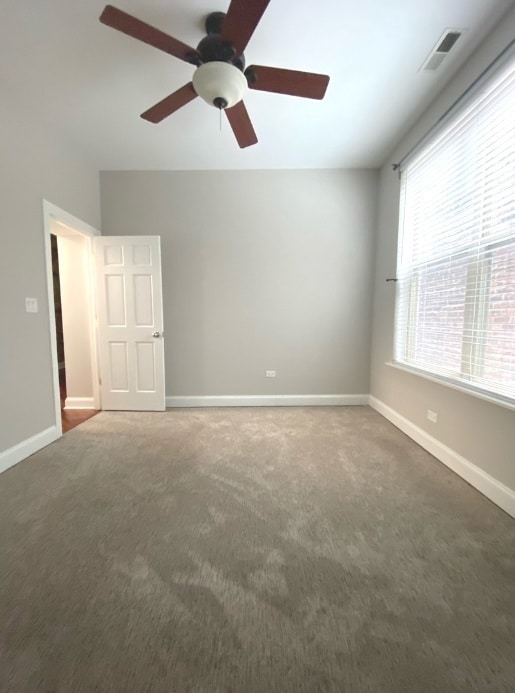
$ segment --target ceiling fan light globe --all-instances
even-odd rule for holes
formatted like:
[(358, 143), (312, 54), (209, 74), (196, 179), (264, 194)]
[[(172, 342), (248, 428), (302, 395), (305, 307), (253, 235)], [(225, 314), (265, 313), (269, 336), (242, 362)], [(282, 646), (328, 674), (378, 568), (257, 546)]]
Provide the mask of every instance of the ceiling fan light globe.
[(220, 103), (225, 102), (228, 104), (223, 108), (230, 108), (240, 102), (244, 96), (248, 86), (246, 78), (238, 68), (231, 64), (219, 61), (212, 61), (199, 66), (196, 70), (193, 76), (193, 87), (195, 91), (206, 103), (220, 109)]

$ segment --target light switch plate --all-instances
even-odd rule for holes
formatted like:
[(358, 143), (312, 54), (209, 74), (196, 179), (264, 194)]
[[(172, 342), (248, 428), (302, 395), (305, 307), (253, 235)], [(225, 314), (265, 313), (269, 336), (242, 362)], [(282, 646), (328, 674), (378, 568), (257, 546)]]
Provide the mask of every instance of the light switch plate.
[(26, 312), (29, 313), (37, 313), (38, 311), (38, 300), (35, 298), (27, 298), (25, 299), (26, 305)]

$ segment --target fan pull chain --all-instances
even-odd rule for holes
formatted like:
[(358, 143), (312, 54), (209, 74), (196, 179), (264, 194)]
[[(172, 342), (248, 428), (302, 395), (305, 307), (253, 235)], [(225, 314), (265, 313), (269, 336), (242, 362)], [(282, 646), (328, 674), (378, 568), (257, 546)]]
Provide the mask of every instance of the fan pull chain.
[(219, 130), (221, 133), (222, 129), (222, 109), (219, 109)]

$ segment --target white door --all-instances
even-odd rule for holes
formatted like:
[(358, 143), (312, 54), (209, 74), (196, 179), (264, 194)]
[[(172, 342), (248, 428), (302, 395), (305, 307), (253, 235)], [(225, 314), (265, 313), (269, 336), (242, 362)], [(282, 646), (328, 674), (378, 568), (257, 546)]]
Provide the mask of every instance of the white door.
[(148, 410), (161, 411), (165, 409), (164, 353), (160, 242), (159, 236), (96, 236), (94, 240), (96, 277), (101, 405), (104, 410)]

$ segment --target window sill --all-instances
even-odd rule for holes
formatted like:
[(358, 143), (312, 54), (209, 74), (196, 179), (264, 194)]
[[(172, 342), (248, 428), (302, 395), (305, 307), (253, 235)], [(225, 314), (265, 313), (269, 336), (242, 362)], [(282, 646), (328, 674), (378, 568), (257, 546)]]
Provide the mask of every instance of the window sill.
[(424, 379), (450, 388), (458, 391), (506, 408), (515, 411), (515, 401), (498, 397), (494, 395), (461, 385), (450, 380), (442, 376), (432, 375), (423, 371), (392, 361), (386, 361), (385, 365), (410, 374), (420, 377)]

